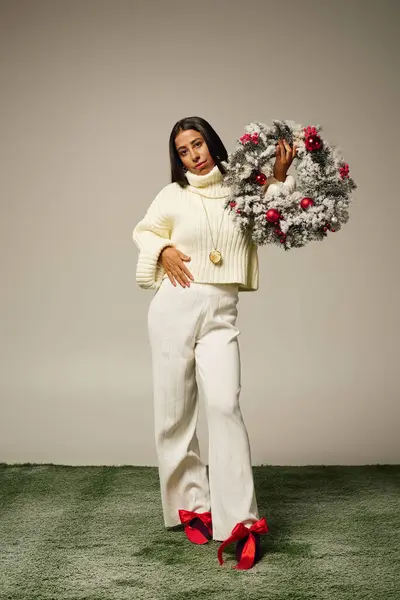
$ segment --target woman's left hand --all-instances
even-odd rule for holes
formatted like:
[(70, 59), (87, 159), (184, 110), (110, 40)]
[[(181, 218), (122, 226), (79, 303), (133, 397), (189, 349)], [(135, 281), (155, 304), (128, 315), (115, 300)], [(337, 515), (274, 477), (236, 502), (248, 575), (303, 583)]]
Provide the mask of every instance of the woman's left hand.
[(293, 148), (289, 145), (287, 141), (283, 139), (279, 139), (276, 151), (276, 158), (274, 166), (274, 177), (279, 181), (285, 181), (287, 172), (293, 160), (296, 155), (296, 145), (293, 145)]

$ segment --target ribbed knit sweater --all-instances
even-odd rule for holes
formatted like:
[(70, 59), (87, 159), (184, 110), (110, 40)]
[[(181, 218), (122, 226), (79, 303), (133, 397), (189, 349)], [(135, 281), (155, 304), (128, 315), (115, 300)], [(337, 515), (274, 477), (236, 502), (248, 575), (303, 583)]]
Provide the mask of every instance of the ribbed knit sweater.
[[(224, 185), (223, 176), (216, 165), (209, 173), (200, 176), (187, 170), (186, 175), (189, 185), (182, 189), (178, 183), (171, 183), (162, 188), (149, 207), (144, 217), (134, 228), (132, 237), (139, 251), (136, 273), (136, 281), (139, 287), (146, 289), (157, 289), (167, 274), (158, 260), (161, 252), (166, 246), (173, 246), (190, 257), (192, 261), (185, 261), (185, 265), (194, 277), (194, 282), (216, 284), (237, 283), (240, 291), (256, 291), (259, 285), (259, 271), (257, 245), (252, 241), (250, 232), (242, 233), (224, 206), (230, 189)], [(267, 194), (277, 185), (289, 186), (292, 192), (296, 186), (295, 179), (288, 174), (284, 183), (270, 177)], [(206, 209), (215, 245), (222, 255), (222, 263), (216, 265), (210, 261), (209, 254), (214, 248), (205, 211)], [(218, 232), (222, 221), (222, 225), (217, 243)]]

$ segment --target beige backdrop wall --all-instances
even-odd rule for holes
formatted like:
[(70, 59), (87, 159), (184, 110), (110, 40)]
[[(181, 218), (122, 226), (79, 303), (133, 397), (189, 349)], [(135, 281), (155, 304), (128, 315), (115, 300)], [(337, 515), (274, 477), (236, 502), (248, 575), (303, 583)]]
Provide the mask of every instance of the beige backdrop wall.
[[(153, 440), (151, 367), (146, 325), (147, 309), (153, 293), (139, 289), (135, 281), (137, 253), (130, 234), (158, 191), (169, 182), (168, 135), (175, 121), (184, 116), (201, 115), (213, 124), (230, 152), (247, 122), (290, 118), (305, 125), (321, 123), (326, 139), (340, 147), (358, 185), (348, 225), (324, 242), (286, 253), (278, 248), (260, 248), (260, 291), (241, 295), (239, 320), (242, 367), (242, 408), (251, 439), (253, 464), (345, 464), (400, 462), (399, 421), (399, 155), (398, 1), (336, 1), (156, 2), (84, 0), (10, 1), (0, 2), (1, 127), (1, 297), (1, 394), (0, 461), (78, 464), (156, 464)], [(202, 406), (199, 430), (203, 455), (207, 461), (207, 429)]]

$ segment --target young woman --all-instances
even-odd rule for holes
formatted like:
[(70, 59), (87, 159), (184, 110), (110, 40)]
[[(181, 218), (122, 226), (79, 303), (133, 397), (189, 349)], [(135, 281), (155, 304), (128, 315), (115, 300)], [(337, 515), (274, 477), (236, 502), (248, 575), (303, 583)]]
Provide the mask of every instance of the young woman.
[[(212, 539), (222, 542), (217, 556), (222, 565), (222, 550), (230, 543), (236, 542), (237, 569), (249, 569), (260, 556), (259, 535), (268, 531), (265, 517), (260, 519), (254, 489), (249, 441), (239, 404), (241, 384), (238, 338), (240, 332), (236, 326), (238, 297), (240, 291), (258, 290), (258, 250), (249, 234), (241, 233), (223, 206), (230, 191), (224, 184), (228, 155), (220, 138), (208, 122), (198, 117), (189, 117), (176, 122), (171, 132), (169, 146), (171, 169), (171, 183), (162, 188), (133, 232), (133, 239), (139, 251), (136, 274), (137, 284), (142, 288), (155, 290), (148, 311), (148, 331), (152, 357), (156, 449), (158, 458), (162, 505), (165, 526), (169, 528), (183, 523), (189, 541), (200, 544)], [(277, 145), (274, 173), (266, 185), (285, 185), (295, 190), (295, 179), (286, 173), (297, 150), (280, 139)], [(205, 403), (209, 434), (209, 473), (201, 460), (196, 432), (199, 396)]]

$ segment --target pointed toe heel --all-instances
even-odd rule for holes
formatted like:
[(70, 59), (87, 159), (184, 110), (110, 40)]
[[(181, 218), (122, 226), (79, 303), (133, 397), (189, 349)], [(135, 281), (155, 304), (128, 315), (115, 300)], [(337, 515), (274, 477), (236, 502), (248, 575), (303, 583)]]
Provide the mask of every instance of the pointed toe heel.
[(248, 528), (241, 522), (237, 524), (231, 532), (231, 536), (222, 543), (218, 550), (218, 559), (221, 566), (224, 562), (223, 557), (223, 552), (226, 547), (232, 543), (236, 543), (235, 551), (237, 563), (233, 568), (240, 570), (246, 570), (251, 568), (261, 558), (261, 552), (260, 535), (268, 532), (268, 525), (264, 516)]
[(179, 515), (181, 522), (184, 526), (185, 534), (190, 541), (195, 544), (206, 544), (212, 537), (212, 521), (210, 512), (198, 513), (193, 511), (179, 510)]

